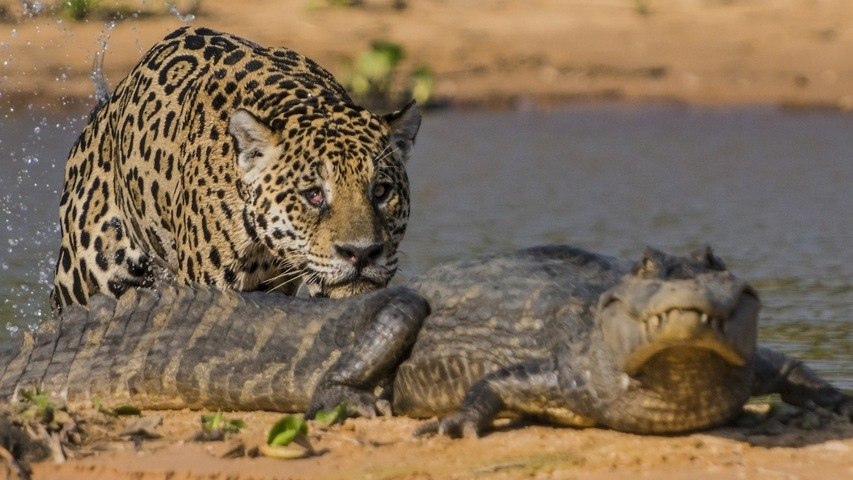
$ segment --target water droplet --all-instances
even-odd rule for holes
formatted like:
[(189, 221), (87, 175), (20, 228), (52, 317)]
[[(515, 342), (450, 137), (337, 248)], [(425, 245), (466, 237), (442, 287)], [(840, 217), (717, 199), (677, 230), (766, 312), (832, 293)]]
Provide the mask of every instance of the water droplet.
[(25, 9), (25, 13), (30, 16), (35, 16), (39, 14), (43, 11), (44, 7), (43, 3), (39, 1), (33, 1), (31, 2), (23, 2)]
[(11, 37), (13, 38), (17, 38), (18, 34), (18, 33), (16, 29), (12, 29), (11, 33)]
[(15, 239), (11, 238), (9, 239), (8, 240), (8, 244), (13, 247), (18, 245), (18, 239)]
[(181, 21), (185, 23), (190, 23), (195, 19), (195, 15), (190, 13), (185, 15), (181, 14), (178, 9), (174, 3), (169, 5), (169, 11), (174, 15)]
[(40, 127), (36, 126), (33, 131), (35, 134), (39, 134), (40, 132)]

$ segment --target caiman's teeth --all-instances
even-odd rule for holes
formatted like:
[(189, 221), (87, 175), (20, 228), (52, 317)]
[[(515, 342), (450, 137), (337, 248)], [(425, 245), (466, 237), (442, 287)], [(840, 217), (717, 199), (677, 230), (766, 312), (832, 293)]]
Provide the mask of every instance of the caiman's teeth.
[(658, 328), (661, 322), (661, 319), (656, 315), (650, 317), (648, 322), (650, 330), (654, 331)]
[(702, 313), (700, 317), (700, 320), (702, 324), (703, 324), (707, 323), (709, 318), (707, 314), (706, 313)]

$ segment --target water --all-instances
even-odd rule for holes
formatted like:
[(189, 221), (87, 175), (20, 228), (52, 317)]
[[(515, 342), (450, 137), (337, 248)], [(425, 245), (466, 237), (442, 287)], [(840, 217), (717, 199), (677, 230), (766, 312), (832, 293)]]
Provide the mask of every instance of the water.
[[(650, 106), (594, 106), (544, 112), (442, 112), (426, 116), (409, 166), (414, 204), (409, 231), (402, 247), (402, 280), (438, 263), (478, 253), (501, 251), (544, 243), (569, 243), (612, 254), (638, 258), (646, 244), (680, 254), (710, 243), (735, 273), (754, 282), (764, 303), (760, 342), (807, 360), (811, 366), (843, 388), (853, 389), (853, 214), (853, 135), (853, 117), (829, 113), (789, 114), (772, 109), (696, 109)], [(34, 118), (26, 113), (0, 118), (0, 212), (0, 325), (27, 329), (46, 314), (48, 292), (58, 243), (57, 208), (63, 160), (82, 124), (79, 118)]]

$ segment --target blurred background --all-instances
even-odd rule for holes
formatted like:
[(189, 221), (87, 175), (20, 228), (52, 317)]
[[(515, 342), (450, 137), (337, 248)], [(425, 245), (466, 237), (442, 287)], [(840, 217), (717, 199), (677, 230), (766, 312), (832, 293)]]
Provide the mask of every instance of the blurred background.
[(638, 258), (646, 244), (680, 254), (710, 243), (735, 272), (755, 283), (764, 301), (761, 341), (801, 357), (841, 386), (853, 389), (853, 134), (853, 2), (842, 0), (312, 0), (174, 1), (135, 0), (0, 1), (0, 327), (0, 345), (12, 331), (31, 327), (45, 316), (59, 236), (57, 208), (65, 158), (95, 100), (94, 72), (113, 88), (151, 45), (181, 25), (192, 24), (234, 33), (264, 45), (287, 46), (309, 56), (335, 74), (358, 101), (381, 113), (395, 109), (414, 96), (427, 111), (409, 167), (414, 202), (398, 282), (443, 261), (544, 243), (570, 243), (606, 253)]
[(57, 98), (86, 98), (92, 90), (88, 80), (95, 52), (107, 45), (105, 71), (113, 84), (121, 79), (149, 46), (183, 23), (200, 24), (240, 35), (265, 45), (289, 46), (318, 61), (359, 94), (402, 95), (414, 89), (419, 97), (460, 105), (510, 106), (527, 105), (559, 105), (576, 100), (677, 101), (706, 104), (759, 103), (796, 107), (853, 108), (853, 72), (849, 52), (853, 51), (853, 2), (843, 0), (247, 0), (233, 2), (202, 0), (0, 0), (0, 56), (3, 97), (51, 102)]

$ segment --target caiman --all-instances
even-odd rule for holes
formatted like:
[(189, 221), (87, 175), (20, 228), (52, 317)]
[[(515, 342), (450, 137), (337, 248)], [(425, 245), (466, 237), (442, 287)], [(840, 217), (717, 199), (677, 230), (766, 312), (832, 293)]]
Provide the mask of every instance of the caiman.
[(638, 433), (677, 433), (716, 426), (735, 418), (751, 395), (779, 392), (786, 402), (802, 406), (819, 405), (850, 416), (853, 401), (797, 360), (756, 345), (759, 299), (751, 286), (734, 276), (708, 248), (679, 258), (649, 248), (638, 263), (564, 246), (544, 246), (436, 267), (403, 287), (394, 287), (347, 299), (305, 299), (265, 293), (241, 293), (200, 286), (134, 290), (117, 300), (95, 295), (88, 307), (70, 306), (59, 319), (48, 321), (0, 360), (0, 398), (12, 402), (25, 390), (40, 390), (58, 402), (69, 404), (103, 401), (132, 404), (145, 409), (177, 409), (266, 410), (312, 414), (345, 401), (350, 410), (368, 416), (389, 411), (415, 417), (442, 416), (419, 430), (456, 436), (481, 433), (499, 413), (517, 414), (561, 425), (598, 426)]

